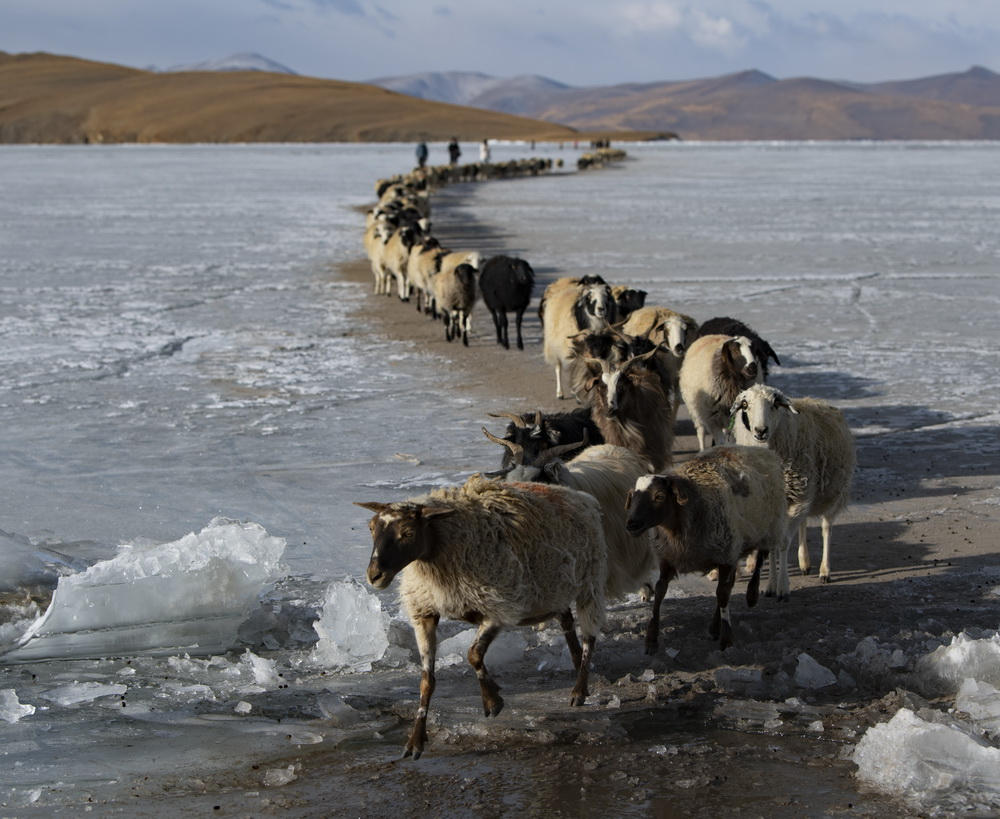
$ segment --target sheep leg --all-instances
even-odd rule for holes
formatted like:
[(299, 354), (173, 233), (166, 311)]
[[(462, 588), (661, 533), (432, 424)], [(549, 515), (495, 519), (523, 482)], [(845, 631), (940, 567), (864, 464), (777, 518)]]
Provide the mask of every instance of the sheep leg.
[(732, 645), (732, 631), (728, 606), (736, 574), (736, 568), (732, 566), (718, 565), (719, 577), (717, 588), (717, 605), (710, 629), (710, 635), (720, 640), (720, 648), (724, 650)]
[(419, 617), (414, 623), (414, 631), (421, 659), (422, 673), (420, 687), (420, 703), (403, 756), (405, 758), (412, 755), (415, 760), (421, 756), (427, 740), (426, 727), (426, 719), (430, 701), (435, 688), (435, 676), (434, 672), (437, 646), (436, 630), (440, 617), (436, 613)]
[(524, 349), (522, 334), (522, 323), (523, 315), (525, 311), (523, 309), (516, 311), (516, 320), (517, 346), (520, 351)]
[(556, 391), (556, 397), (560, 400), (565, 398), (562, 388), (562, 381), (561, 362), (557, 361), (555, 365)]
[[(811, 562), (808, 549), (807, 536), (807, 522), (805, 518), (798, 524), (798, 559), (800, 571), (805, 575), (809, 574), (811, 570)], [(826, 539), (824, 536), (824, 560), (826, 556)]]
[(582, 651), (580, 643), (576, 633), (572, 611), (568, 609), (559, 616), (559, 621), (570, 652), (575, 670), (579, 670), (582, 659)]
[(503, 343), (501, 325), (500, 319), (498, 311), (491, 307), (489, 307), (491, 315), (494, 323), (497, 341), (498, 344), (502, 345)]
[(489, 717), (498, 715), (502, 709), (504, 704), (503, 698), (499, 694), (499, 687), (486, 668), (484, 662), (485, 655), (490, 645), (500, 631), (500, 626), (483, 622), (479, 627), (476, 639), (470, 647), (467, 656), (468, 661), (475, 672), (481, 689), (485, 716)]
[(497, 312), (499, 316), (498, 331), (498, 340), (505, 349), (509, 349), (509, 342), (508, 321), (505, 309)]
[[(832, 521), (824, 515), (821, 520), (823, 549), (821, 563), (819, 571), (819, 579), (821, 583), (830, 583), (829, 551), (832, 528)], [(803, 531), (805, 526), (803, 522)]]
[(469, 334), (471, 330), (471, 313), (466, 313), (462, 310), (459, 314), (459, 318), (462, 334), (462, 342), (464, 346), (469, 347)]
[(669, 583), (676, 575), (676, 571), (669, 563), (661, 562), (660, 569), (660, 574), (654, 589), (654, 594), (651, 618), (648, 624), (645, 643), (645, 653), (652, 656), (657, 652), (660, 623), (660, 608)]
[(589, 667), (596, 639), (594, 635), (585, 635), (583, 643), (582, 654), (575, 685), (571, 694), (570, 703), (571, 706), (580, 706), (584, 704), (588, 695), (588, 687)]
[(761, 567), (764, 559), (768, 557), (769, 552), (764, 550), (758, 550), (751, 555), (755, 558), (752, 576), (748, 584), (746, 595), (748, 608), (755, 606), (759, 598), (759, 587)]

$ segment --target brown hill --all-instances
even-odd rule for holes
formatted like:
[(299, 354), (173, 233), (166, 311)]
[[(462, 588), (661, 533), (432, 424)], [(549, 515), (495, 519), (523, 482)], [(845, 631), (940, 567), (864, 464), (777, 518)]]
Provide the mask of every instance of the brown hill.
[(974, 66), (965, 72), (944, 74), (910, 80), (876, 83), (859, 86), (870, 92), (902, 96), (911, 96), (926, 99), (946, 100), (978, 106), (1000, 107), (1000, 75), (981, 66)]
[(0, 143), (162, 142), (399, 141), (496, 138), (568, 140), (590, 138), (564, 126), (496, 112), (422, 100), (363, 84), (262, 72), (206, 72), (158, 73), (44, 53), (12, 55), (0, 52)]
[(758, 72), (744, 72), (724, 77), (686, 82), (618, 86), (596, 89), (576, 89), (561, 93), (529, 111), (530, 115), (584, 129), (672, 130), (686, 139), (730, 140), (814, 139), (1000, 139), (1000, 107), (975, 105), (948, 99), (924, 98), (911, 94), (873, 92), (857, 86), (807, 78), (776, 80)]

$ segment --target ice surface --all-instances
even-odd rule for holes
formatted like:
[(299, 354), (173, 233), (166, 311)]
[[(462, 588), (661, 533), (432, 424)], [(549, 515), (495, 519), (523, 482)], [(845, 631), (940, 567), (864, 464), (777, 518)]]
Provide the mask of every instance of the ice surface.
[(381, 659), (389, 645), (388, 634), (390, 617), (382, 608), (379, 598), (370, 592), (355, 579), (332, 582), (327, 590), (321, 616), (313, 625), (320, 639), (310, 655), (311, 661), (320, 665), (341, 670), (360, 671), (370, 670), (373, 662)]
[(902, 707), (890, 721), (870, 728), (858, 743), (852, 757), (859, 768), (858, 777), (885, 792), (902, 797), (913, 803), (944, 802), (950, 807), (968, 810), (1000, 806), (1000, 751), (956, 726), (927, 722), (908, 709)]
[(966, 678), (972, 678), (995, 686), (1000, 685), (1000, 631), (991, 637), (983, 639), (976, 639), (964, 632), (953, 637), (950, 644), (938, 648), (920, 660), (917, 667), (918, 672), (930, 688), (942, 687), (953, 693)]
[(4, 689), (0, 691), (0, 719), (8, 723), (17, 723), (22, 717), (29, 716), (35, 713), (35, 706), (28, 704), (21, 704), (14, 689)]
[(286, 541), (269, 535), (260, 525), (217, 518), (201, 531), (162, 545), (123, 545), (115, 557), (96, 563), (83, 572), (60, 578), (49, 608), (20, 639), (19, 646), (1, 657), (6, 662), (24, 662), (55, 657), (97, 657), (146, 653), (171, 653), (212, 654), (234, 646), (238, 627), (254, 607), (263, 591), (285, 573), (281, 561)]
[(88, 681), (90, 682), (76, 682), (48, 690), (40, 695), (45, 699), (64, 707), (91, 702), (97, 699), (110, 696), (120, 696), (126, 693), (127, 685)]
[(835, 684), (838, 677), (828, 668), (820, 664), (806, 652), (798, 654), (798, 662), (793, 677), (795, 684), (801, 687), (812, 689), (820, 689)]
[(284, 768), (273, 768), (266, 771), (262, 779), (263, 784), (267, 787), (277, 787), (289, 784), (297, 779), (296, 766), (292, 764)]

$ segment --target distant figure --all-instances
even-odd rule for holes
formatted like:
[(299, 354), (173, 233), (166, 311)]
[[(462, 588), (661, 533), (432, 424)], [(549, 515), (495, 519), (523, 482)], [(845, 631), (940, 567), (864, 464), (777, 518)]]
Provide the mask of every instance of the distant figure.
[(458, 160), (461, 155), (461, 151), (458, 143), (457, 138), (453, 137), (449, 143), (447, 148), (450, 160), (450, 164), (454, 165), (457, 164)]
[(418, 143), (415, 151), (418, 167), (424, 168), (428, 157), (428, 148), (425, 142), (422, 141)]
[(485, 163), (490, 161), (491, 155), (489, 144), (487, 139), (483, 139), (481, 143), (479, 153), (480, 157), (480, 161)]

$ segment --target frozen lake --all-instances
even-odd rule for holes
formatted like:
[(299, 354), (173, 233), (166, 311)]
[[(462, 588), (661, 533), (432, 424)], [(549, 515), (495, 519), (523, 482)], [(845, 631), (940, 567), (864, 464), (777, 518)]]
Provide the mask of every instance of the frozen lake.
[[(47, 663), (42, 681), (26, 681), (22, 666), (0, 667), (0, 686), (38, 709), (2, 731), (23, 749), (23, 765), (0, 774), (1, 801), (13, 806), (73, 804), (84, 789), (123, 789), (144, 770), (140, 762), (117, 769), (128, 755), (85, 736), (104, 721), (109, 735), (150, 748), (169, 724), (164, 766), (179, 775), (208, 733), (192, 715), (212, 710), (210, 703), (276, 691), (293, 671), (321, 666), (332, 656), (314, 651), (312, 626), (332, 580), (362, 575), (370, 547), (357, 489), (394, 498), (455, 481), (482, 467), (484, 410), (455, 389), (434, 358), (414, 344), (377, 339), (352, 317), (369, 289), (337, 277), (336, 264), (361, 256), (362, 215), (376, 178), (410, 169), (411, 146), (245, 146), (3, 147), (0, 159), (0, 420), (5, 431), (0, 486), (1, 590), (16, 592), (114, 555), (122, 543), (134, 559), (119, 577), (161, 577), (165, 610), (184, 594), (186, 564), (194, 553), (218, 549), (211, 589), (234, 586), (250, 556), (280, 537), (286, 544), (281, 560), (256, 580), (279, 588), (241, 633), (258, 654), (214, 662), (181, 658)], [(540, 270), (600, 275), (649, 290), (649, 300), (696, 316), (737, 315), (762, 332), (783, 356), (772, 382), (793, 394), (808, 390), (843, 407), (856, 433), (892, 447), (895, 433), (930, 428), (966, 430), (968, 447), (998, 447), (995, 383), (1000, 367), (1000, 193), (986, 168), (998, 166), (1000, 146), (992, 144), (666, 144), (628, 148), (635, 160), (603, 171), (461, 190), (463, 211), (502, 229), (511, 247)], [(213, 760), (242, 745), (251, 729), (277, 744), (288, 727), (244, 723), (213, 735)], [(26, 603), (10, 605), (0, 625), (0, 644), (16, 639), (37, 612)], [(193, 533), (166, 562), (150, 566), (142, 550)], [(199, 617), (187, 610), (177, 646), (199, 641)], [(347, 587), (330, 598), (365, 615), (365, 599)], [(495, 147), (494, 160), (528, 154), (524, 145)], [(234, 590), (229, 618), (241, 613), (241, 598)], [(217, 631), (206, 622), (200, 637), (208, 644)]]

